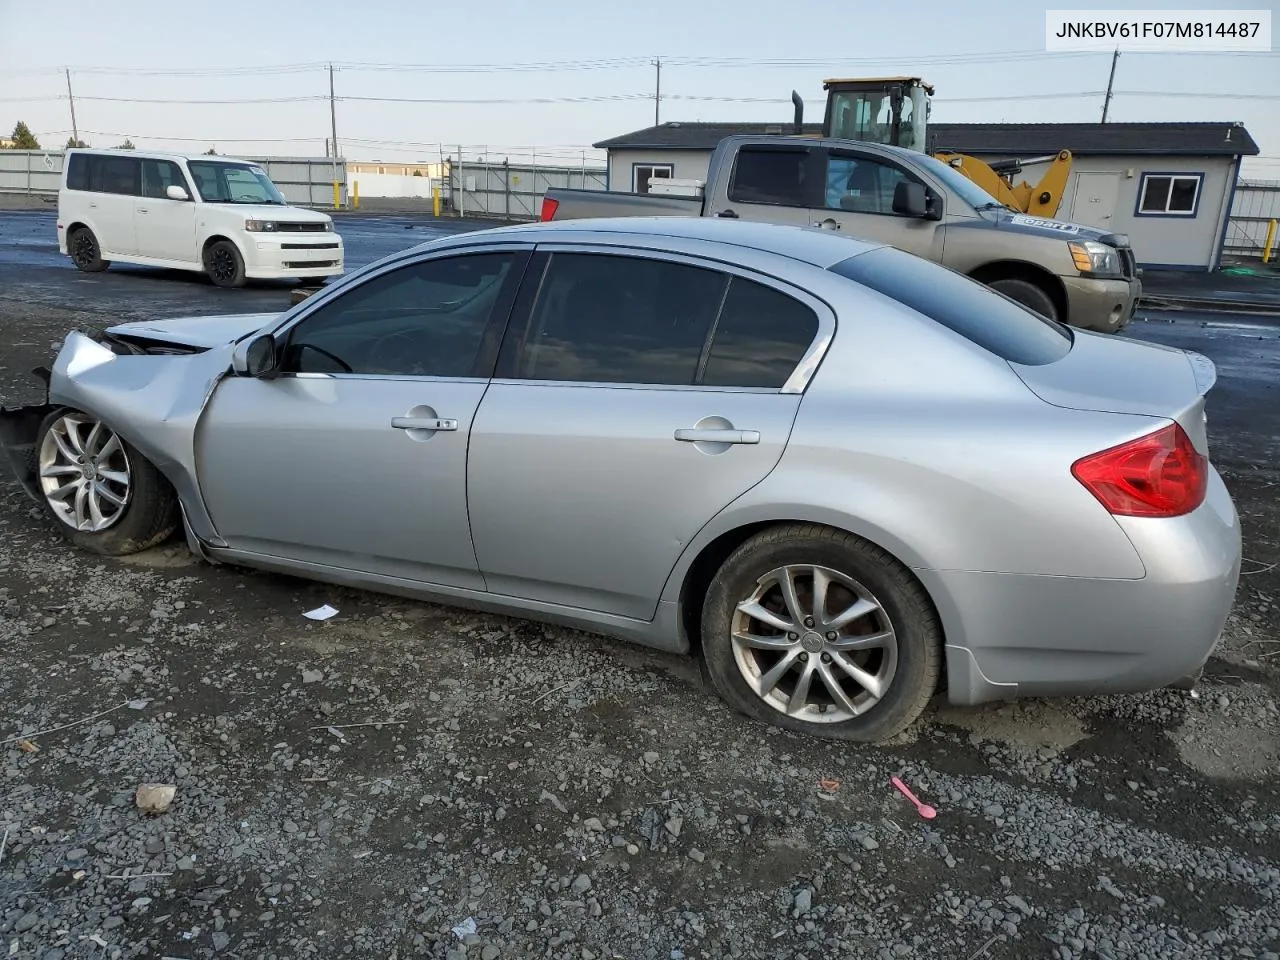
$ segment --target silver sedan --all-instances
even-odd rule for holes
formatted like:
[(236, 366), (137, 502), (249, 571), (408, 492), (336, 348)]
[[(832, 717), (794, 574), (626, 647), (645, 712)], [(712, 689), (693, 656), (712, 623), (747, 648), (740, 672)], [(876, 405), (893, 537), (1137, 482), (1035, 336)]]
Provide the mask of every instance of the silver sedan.
[(762, 721), (820, 736), (877, 742), (903, 731), (939, 691), (960, 705), (1018, 696), (1138, 691), (1192, 680), (1214, 647), (1234, 599), (1241, 539), (1234, 505), (1208, 457), (1204, 407), (1216, 370), (1203, 356), (1064, 328), (949, 270), (891, 248), (803, 228), (685, 218), (550, 223), (491, 230), (425, 244), (350, 275), (281, 315), (244, 315), (119, 324), (95, 338), (72, 332), (51, 368), (47, 405), (4, 413), (0, 426), (21, 481), (73, 544), (109, 556), (147, 549), (181, 529), (195, 554), (224, 562), (557, 623), (700, 657), (710, 682), (731, 706)]

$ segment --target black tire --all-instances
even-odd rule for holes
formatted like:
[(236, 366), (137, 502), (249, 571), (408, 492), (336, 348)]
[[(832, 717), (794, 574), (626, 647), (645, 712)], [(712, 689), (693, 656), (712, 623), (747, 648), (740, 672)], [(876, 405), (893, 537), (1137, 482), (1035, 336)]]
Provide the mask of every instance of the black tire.
[(83, 272), (95, 273), (105, 271), (111, 264), (102, 258), (100, 246), (96, 237), (88, 227), (78, 227), (69, 234), (67, 244), (69, 254), (75, 266)]
[[(47, 496), (41, 495), (42, 507), (64, 537), (81, 549), (104, 556), (122, 556), (140, 552), (160, 544), (174, 533), (180, 522), (179, 505), (175, 494), (167, 479), (133, 447), (118, 437), (129, 475), (128, 494), (110, 526), (97, 531), (78, 530), (71, 526)], [(91, 415), (69, 408), (61, 408), (48, 415), (40, 425), (35, 446), (38, 469), (48, 434), (68, 415), (90, 426), (98, 420)]]
[(235, 244), (227, 240), (220, 240), (209, 245), (204, 252), (203, 261), (205, 272), (216, 286), (227, 288), (243, 287), (246, 281), (244, 260)]
[[(897, 736), (918, 718), (937, 689), (941, 661), (942, 631), (934, 609), (922, 587), (899, 561), (877, 546), (845, 532), (814, 524), (790, 524), (765, 530), (749, 539), (729, 556), (709, 586), (702, 614), (702, 656), (705, 675), (719, 695), (736, 710), (762, 722), (820, 738), (875, 743)], [(896, 637), (896, 666), (880, 699), (865, 707), (865, 711), (841, 720), (811, 721), (791, 716), (769, 703), (748, 684), (735, 656), (732, 632), (737, 605), (751, 596), (759, 581), (770, 572), (785, 565), (816, 565), (831, 568), (856, 581), (874, 596)]]
[(1008, 278), (993, 281), (988, 284), (992, 289), (1003, 294), (1048, 319), (1056, 321), (1060, 319), (1057, 307), (1048, 293), (1034, 283), (1024, 280), (1012, 278)]

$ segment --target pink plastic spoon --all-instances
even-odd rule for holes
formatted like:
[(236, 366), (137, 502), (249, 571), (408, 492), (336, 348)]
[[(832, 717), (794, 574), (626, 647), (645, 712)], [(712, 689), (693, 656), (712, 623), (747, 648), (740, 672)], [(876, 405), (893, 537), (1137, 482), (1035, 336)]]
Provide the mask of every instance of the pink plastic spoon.
[(932, 806), (922, 803), (903, 782), (899, 777), (895, 776), (891, 778), (892, 784), (908, 799), (914, 804), (920, 816), (925, 819), (934, 819), (937, 815), (937, 810)]

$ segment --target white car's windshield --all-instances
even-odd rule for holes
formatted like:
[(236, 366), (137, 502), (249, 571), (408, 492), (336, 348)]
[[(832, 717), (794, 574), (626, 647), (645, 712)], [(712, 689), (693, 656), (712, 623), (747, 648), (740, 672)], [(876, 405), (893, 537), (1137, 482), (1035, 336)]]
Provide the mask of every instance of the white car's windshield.
[(223, 203), (286, 205), (287, 201), (261, 168), (254, 165), (207, 161), (190, 161), (188, 165), (202, 199), (206, 202)]
[(995, 207), (1002, 209), (1005, 205), (964, 175), (945, 163), (931, 156), (921, 154), (913, 159), (922, 164), (932, 174), (944, 182), (946, 186), (974, 208), (979, 210)]

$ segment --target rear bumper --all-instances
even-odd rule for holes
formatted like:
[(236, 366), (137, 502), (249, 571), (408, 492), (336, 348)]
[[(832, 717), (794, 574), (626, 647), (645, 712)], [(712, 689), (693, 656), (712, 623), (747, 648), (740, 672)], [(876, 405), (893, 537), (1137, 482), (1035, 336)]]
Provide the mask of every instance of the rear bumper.
[(916, 571), (938, 605), (947, 635), (948, 694), (953, 703), (972, 704), (1018, 696), (1087, 695), (1140, 692), (1175, 684), (1200, 670), (1216, 646), (1234, 601), (1241, 555), (1240, 527), (1233, 504), (1217, 472), (1212, 472), (1206, 502), (1189, 516), (1168, 520), (1117, 518), (1144, 561), (1148, 575), (1138, 581), (1015, 575), (956, 571)]
[(1132, 318), (1142, 289), (1141, 280), (1137, 278), (1129, 279), (1103, 280), (1074, 276), (1060, 278), (1065, 288), (1068, 304), (1068, 321), (1074, 326), (1109, 333), (1119, 332)]

